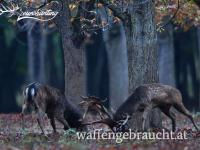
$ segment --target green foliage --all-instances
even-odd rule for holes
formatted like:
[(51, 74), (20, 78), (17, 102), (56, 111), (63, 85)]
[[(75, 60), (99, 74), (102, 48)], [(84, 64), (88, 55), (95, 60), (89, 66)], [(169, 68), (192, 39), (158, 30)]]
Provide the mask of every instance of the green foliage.
[(76, 134), (76, 129), (71, 128), (65, 131), (64, 132), (64, 136), (68, 137), (68, 136)]

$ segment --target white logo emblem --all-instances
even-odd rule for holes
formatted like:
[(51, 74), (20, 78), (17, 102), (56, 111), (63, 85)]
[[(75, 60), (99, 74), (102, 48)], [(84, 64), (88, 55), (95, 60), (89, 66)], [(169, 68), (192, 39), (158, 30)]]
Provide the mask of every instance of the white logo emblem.
[[(29, 10), (29, 8), (20, 7), (18, 4), (11, 4), (8, 6), (5, 5), (0, 3), (0, 16), (4, 14), (7, 15), (9, 16), (7, 17), (17, 16), (17, 21), (19, 21), (25, 19), (31, 19), (41, 21), (49, 21), (53, 19), (58, 15), (59, 11), (54, 11), (51, 9), (45, 9), (45, 6), (44, 7), (44, 8), (35, 9), (33, 10)], [(50, 3), (46, 4), (46, 6), (49, 6), (51, 4), (57, 5), (59, 8), (59, 2), (55, 1), (51, 1)]]

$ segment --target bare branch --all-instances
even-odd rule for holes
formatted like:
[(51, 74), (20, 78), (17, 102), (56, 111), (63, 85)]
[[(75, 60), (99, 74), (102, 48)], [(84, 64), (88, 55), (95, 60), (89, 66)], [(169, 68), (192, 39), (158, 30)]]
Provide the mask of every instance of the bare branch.
[(174, 13), (166, 23), (165, 21), (165, 24), (159, 26), (158, 29), (162, 29), (168, 25), (176, 16), (178, 12), (181, 7), (180, 4), (180, 0), (178, 0), (177, 4), (177, 8), (175, 12)]
[(112, 11), (114, 15), (121, 19), (122, 21), (126, 21), (127, 19), (128, 17), (129, 19), (129, 15), (126, 13), (122, 12), (121, 8), (113, 4), (108, 3), (108, 1), (106, 0), (100, 0), (98, 1), (104, 5), (104, 6), (108, 8)]

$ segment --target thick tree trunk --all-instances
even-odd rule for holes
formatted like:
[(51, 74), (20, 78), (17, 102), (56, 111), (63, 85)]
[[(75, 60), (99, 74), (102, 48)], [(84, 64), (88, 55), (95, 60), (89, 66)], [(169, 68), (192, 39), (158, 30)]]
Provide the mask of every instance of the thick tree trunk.
[(73, 43), (72, 39), (73, 31), (72, 25), (70, 19), (70, 11), (68, 7), (69, 6), (69, 2), (67, 1), (63, 1), (63, 6), (65, 6), (58, 16), (56, 20), (61, 36), (62, 40), (62, 44), (64, 53), (65, 71), (65, 95), (67, 96), (78, 97), (82, 95), (85, 95), (86, 91), (85, 80), (85, 51), (81, 48), (76, 48)]
[(128, 96), (128, 63), (127, 52), (126, 41), (125, 32), (122, 24), (115, 24), (108, 30), (104, 32), (104, 40), (105, 40), (108, 57), (109, 73), (109, 82), (110, 102), (111, 106), (115, 111), (123, 102)]
[[(131, 29), (126, 32), (127, 34), (128, 55), (129, 67), (129, 92), (131, 93), (137, 86), (145, 83), (149, 83), (158, 82), (158, 62), (157, 58), (156, 37), (156, 32), (154, 18), (155, 17), (154, 10), (154, 4), (151, 0), (147, 4), (141, 5), (141, 7), (133, 10), (131, 18), (132, 18), (132, 26), (127, 28)], [(139, 0), (134, 0), (137, 1)]]
[[(131, 25), (126, 25), (126, 32), (128, 51), (128, 60), (129, 66), (128, 64), (129, 74), (129, 92), (132, 93), (136, 87), (142, 84), (149, 83), (154, 83), (159, 81), (158, 74), (158, 66), (157, 51), (156, 42), (157, 42), (156, 38), (155, 19), (154, 21), (155, 16), (154, 9), (155, 11), (154, 1), (151, 0), (146, 3), (142, 4), (137, 7), (132, 8), (131, 13)], [(150, 127), (160, 127), (161, 125), (161, 118), (160, 113), (156, 108), (149, 116), (149, 120), (147, 123), (147, 128)], [(132, 119), (133, 125), (132, 123), (132, 127), (135, 126), (139, 128), (141, 127), (141, 123), (137, 117)], [(142, 1), (136, 0), (134, 0), (133, 2), (134, 6)]]
[(78, 49), (74, 47), (72, 42), (71, 39), (70, 40), (68, 36), (67, 38), (64, 32), (66, 31), (63, 31), (61, 32), (62, 36), (62, 40), (64, 53), (65, 71), (65, 94), (69, 96), (76, 97), (78, 96), (85, 95), (85, 73), (85, 54), (83, 50), (84, 49)]
[(158, 40), (159, 60), (159, 80), (161, 83), (170, 85), (175, 86), (175, 70), (174, 53), (174, 48), (173, 31), (173, 24), (172, 26), (171, 24), (166, 27), (165, 31), (158, 33)]

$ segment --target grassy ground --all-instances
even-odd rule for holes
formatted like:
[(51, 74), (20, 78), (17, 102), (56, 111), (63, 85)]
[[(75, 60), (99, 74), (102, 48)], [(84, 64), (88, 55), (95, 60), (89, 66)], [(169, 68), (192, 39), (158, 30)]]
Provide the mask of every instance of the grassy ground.
[[(196, 132), (192, 125), (188, 119), (180, 115), (177, 116), (177, 123), (178, 127), (177, 131), (186, 131), (189, 139), (185, 140), (127, 140), (122, 142), (124, 143), (118, 144), (112, 140), (81, 140), (83, 141), (78, 140), (76, 134), (71, 134), (67, 131), (63, 131), (61, 125), (57, 122), (58, 130), (59, 134), (52, 134), (52, 129), (47, 119), (44, 120), (45, 126), (45, 130), (48, 134), (48, 138), (43, 135), (42, 136), (34, 117), (30, 115), (25, 116), (26, 124), (26, 129), (24, 130), (21, 129), (21, 120), (19, 114), (0, 114), (0, 149), (10, 149), (8, 150), (27, 149), (25, 150), (33, 149), (39, 150), (48, 149), (54, 150), (55, 149), (82, 149), (80, 150), (88, 149), (95, 150), (97, 149), (102, 150), (106, 149), (113, 150), (117, 149), (126, 150), (132, 149), (137, 150), (141, 150), (145, 149), (150, 150), (189, 150), (191, 149), (196, 150), (200, 149), (200, 132)], [(164, 116), (163, 123), (166, 128), (171, 128), (171, 122)], [(195, 121), (200, 128), (200, 115), (195, 116)]]

